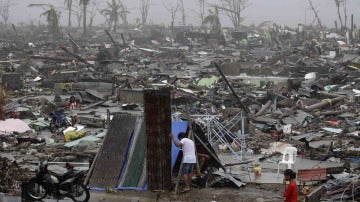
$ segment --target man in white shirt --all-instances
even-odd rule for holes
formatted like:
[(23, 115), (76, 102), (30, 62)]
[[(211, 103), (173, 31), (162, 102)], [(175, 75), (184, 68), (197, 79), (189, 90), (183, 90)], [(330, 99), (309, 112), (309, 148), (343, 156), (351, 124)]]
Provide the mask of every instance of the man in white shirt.
[(182, 132), (178, 134), (179, 143), (174, 137), (173, 134), (169, 134), (172, 140), (177, 147), (182, 147), (183, 155), (182, 164), (183, 162), (181, 173), (182, 171), (182, 176), (185, 182), (185, 186), (184, 191), (185, 192), (189, 191), (191, 187), (191, 180), (193, 175), (193, 171), (196, 165), (196, 161), (195, 146), (194, 142), (191, 139), (187, 138), (185, 133)]

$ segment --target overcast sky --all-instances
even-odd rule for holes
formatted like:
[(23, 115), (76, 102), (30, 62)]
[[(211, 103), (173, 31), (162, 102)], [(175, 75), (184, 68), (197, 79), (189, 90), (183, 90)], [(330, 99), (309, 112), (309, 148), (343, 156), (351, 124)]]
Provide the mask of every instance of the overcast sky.
[[(308, 5), (307, 0), (249, 0), (251, 5), (244, 11), (243, 16), (246, 17), (244, 24), (248, 25), (253, 24), (257, 25), (264, 21), (272, 21), (278, 24), (285, 25), (295, 26), (300, 23), (310, 24), (314, 18), (313, 14)], [(45, 19), (44, 15), (43, 17), (38, 16), (44, 11), (40, 8), (28, 7), (30, 3), (50, 3), (56, 6), (56, 8), (62, 11), (61, 18), (61, 25), (67, 26), (67, 15), (64, 9), (64, 0), (11, 0), (12, 5), (9, 22), (16, 23), (22, 22), (29, 23), (32, 19), (36, 24), (39, 20), (44, 23)], [(150, 5), (149, 22), (154, 23), (161, 23), (168, 25), (170, 22), (169, 12), (165, 9), (163, 3), (175, 5), (178, 0), (150, 0)], [(319, 15), (323, 24), (329, 27), (334, 27), (334, 20), (338, 20), (336, 7), (333, 0), (312, 0), (319, 11)], [(198, 0), (184, 0), (187, 17), (187, 24), (199, 25), (199, 19), (195, 11), (198, 11)], [(350, 23), (350, 16), (354, 13), (354, 23), (360, 25), (360, 0), (347, 0), (348, 26)], [(140, 0), (123, 0), (130, 11), (129, 17), (129, 21), (133, 22), (136, 18), (140, 18), (139, 11)], [(223, 26), (232, 26), (226, 16), (222, 15), (221, 20)], [(106, 0), (90, 0), (100, 2), (99, 10), (104, 9)], [(96, 18), (96, 23), (101, 23), (105, 20), (99, 13)], [(220, 2), (217, 0), (207, 0), (207, 2), (212, 3)], [(75, 15), (72, 20), (74, 25), (77, 24)], [(180, 22), (180, 13), (178, 13), (177, 24)], [(78, 5), (78, 0), (73, 0), (74, 4)]]

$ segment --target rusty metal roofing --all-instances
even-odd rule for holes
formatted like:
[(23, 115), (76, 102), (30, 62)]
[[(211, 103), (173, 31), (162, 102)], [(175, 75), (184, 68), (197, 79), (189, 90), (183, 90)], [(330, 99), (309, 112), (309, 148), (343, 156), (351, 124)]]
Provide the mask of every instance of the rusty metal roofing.
[(144, 91), (145, 120), (147, 139), (147, 172), (148, 188), (151, 190), (169, 190), (171, 187), (171, 141), (169, 137), (171, 130), (171, 102), (170, 91), (167, 89), (163, 89), (159, 91), (150, 90)]

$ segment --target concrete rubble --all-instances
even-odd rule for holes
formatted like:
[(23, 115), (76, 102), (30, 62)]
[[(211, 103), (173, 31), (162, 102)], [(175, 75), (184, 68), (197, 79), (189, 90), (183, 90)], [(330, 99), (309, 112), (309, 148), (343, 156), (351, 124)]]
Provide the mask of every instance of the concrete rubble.
[[(5, 119), (0, 122), (1, 155), (2, 173), (15, 163), (17, 169), (25, 169), (24, 177), (31, 175), (40, 160), (47, 159), (60, 167), (65, 162), (90, 166), (103, 143), (104, 137), (114, 114), (122, 113), (142, 114), (144, 110), (143, 89), (171, 88), (173, 121), (186, 120), (190, 117), (203, 133), (225, 167), (225, 174), (218, 170), (212, 172), (221, 176), (230, 176), (247, 183), (282, 183), (282, 177), (276, 177), (278, 163), (286, 146), (293, 146), (297, 148), (296, 170), (326, 168), (326, 179), (299, 182), (307, 191), (302, 197), (308, 201), (349, 199), (359, 200), (360, 136), (360, 67), (359, 36), (357, 32), (352, 43), (347, 43), (343, 33), (332, 30), (318, 30), (308, 26), (301, 30), (273, 25), (269, 28), (249, 27), (240, 32), (225, 31), (221, 37), (203, 33), (195, 28), (172, 35), (167, 28), (155, 27), (141, 30), (129, 28), (121, 33), (111, 33), (95, 26), (90, 38), (82, 38), (77, 30), (67, 30), (79, 46), (75, 48), (68, 34), (55, 41), (45, 34), (35, 35), (25, 41), (15, 38), (4, 37), (0, 43), (0, 75), (2, 86), (5, 90), (0, 107)], [(78, 114), (79, 122), (73, 130), (83, 131), (82, 135), (66, 141), (63, 127), (55, 133), (49, 132), (50, 113), (59, 108), (66, 108), (67, 101), (73, 94), (81, 105)], [(18, 192), (21, 179), (0, 175), (0, 181), (12, 179), (14, 182), (1, 183), (0, 192)], [(261, 166), (261, 179), (254, 179), (253, 167)], [(17, 30), (24, 33), (31, 28), (24, 27)], [(214, 185), (225, 182), (218, 180)], [(109, 39), (109, 35), (113, 37), (114, 43)], [(343, 171), (348, 174), (338, 176)]]

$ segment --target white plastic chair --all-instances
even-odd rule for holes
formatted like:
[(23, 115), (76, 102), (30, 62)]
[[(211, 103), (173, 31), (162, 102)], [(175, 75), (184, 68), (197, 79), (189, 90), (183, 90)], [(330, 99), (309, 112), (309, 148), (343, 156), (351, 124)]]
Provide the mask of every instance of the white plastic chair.
[(279, 176), (280, 163), (281, 164), (287, 164), (288, 169), (291, 169), (293, 164), (295, 164), (297, 152), (297, 148), (295, 147), (285, 147), (283, 154), (282, 160), (279, 162), (278, 163), (277, 176)]

